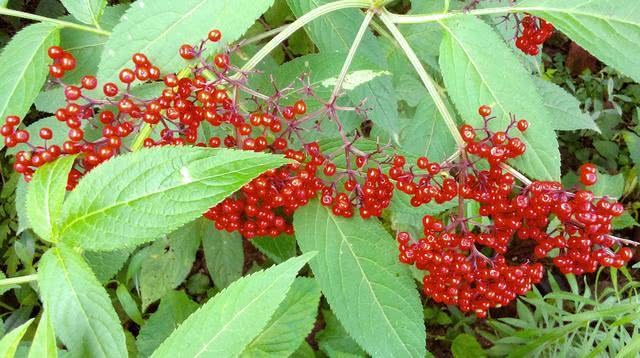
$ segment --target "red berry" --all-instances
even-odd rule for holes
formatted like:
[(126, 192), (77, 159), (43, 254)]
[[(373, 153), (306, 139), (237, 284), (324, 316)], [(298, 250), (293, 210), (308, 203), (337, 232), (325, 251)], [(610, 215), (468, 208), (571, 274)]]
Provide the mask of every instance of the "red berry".
[(40, 138), (45, 139), (43, 140), (48, 140), (52, 138), (53, 134), (51, 129), (46, 127), (44, 127), (40, 129), (39, 134)]
[(64, 51), (61, 47), (57, 46), (52, 46), (48, 48), (48, 56), (52, 59), (58, 59), (62, 57), (64, 53)]
[(492, 111), (491, 107), (490, 107), (486, 105), (483, 105), (479, 107), (478, 111), (479, 115), (483, 117), (487, 117), (491, 115)]
[(217, 42), (221, 40), (222, 34), (219, 30), (215, 29), (213, 30), (211, 30), (208, 34), (208, 39), (213, 42)]
[(182, 58), (186, 60), (190, 60), (194, 58), (195, 56), (195, 52), (192, 46), (187, 44), (183, 44), (179, 49), (179, 54)]
[(103, 93), (108, 97), (113, 97), (117, 95), (118, 93), (118, 89), (117, 85), (111, 82), (107, 82), (109, 83), (104, 84), (103, 89)]
[(82, 77), (81, 82), (82, 88), (89, 90), (94, 90), (97, 86), (97, 81), (96, 77), (88, 75)]
[(128, 84), (132, 83), (135, 79), (136, 78), (135, 73), (131, 70), (126, 68), (121, 70), (119, 74), (119, 78), (122, 83)]
[(517, 122), (517, 127), (521, 133), (527, 130), (528, 126), (529, 125), (527, 121), (523, 119), (522, 119)]

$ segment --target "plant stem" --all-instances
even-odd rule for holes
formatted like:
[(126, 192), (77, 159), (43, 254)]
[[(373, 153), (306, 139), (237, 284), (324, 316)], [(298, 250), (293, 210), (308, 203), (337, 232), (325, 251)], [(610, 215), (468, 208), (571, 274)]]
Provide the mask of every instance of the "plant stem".
[(0, 287), (23, 283), (26, 283), (31, 282), (37, 280), (37, 274), (30, 274), (32, 275), (21, 276), (8, 278), (0, 280)]
[(387, 27), (407, 56), (407, 57), (415, 69), (434, 102), (438, 110), (442, 116), (447, 126), (458, 146), (462, 147), (464, 142), (458, 130), (456, 123), (443, 100), (432, 77), (428, 74), (415, 53), (405, 38), (392, 21), (389, 13), (384, 10), (379, 15), (380, 18)]
[(245, 64), (242, 68), (242, 72), (250, 71), (266, 57), (272, 50), (298, 30), (315, 19), (331, 12), (343, 9), (352, 8), (368, 8), (371, 4), (371, 0), (340, 0), (323, 5), (314, 9), (300, 17), (292, 23), (290, 24), (263, 47), (250, 59)]
[(368, 11), (356, 35), (350, 48), (336, 83), (331, 96), (330, 102), (332, 105), (337, 98), (346, 78), (347, 73), (352, 63), (358, 48), (368, 27), (368, 26), (372, 19), (374, 14), (373, 11)]
[(240, 45), (246, 45), (255, 43), (274, 36), (280, 33), (286, 29), (289, 25), (285, 25), (278, 27), (259, 34), (250, 38), (240, 41)]
[(27, 19), (36, 21), (52, 23), (65, 28), (71, 28), (83, 31), (90, 32), (102, 35), (109, 36), (112, 34), (108, 31), (93, 27), (51, 18), (41, 16), (25, 12), (4, 8), (0, 8), (0, 15), (5, 15)]
[(389, 20), (394, 23), (403, 24), (418, 24), (439, 21), (460, 16), (476, 16), (518, 12), (524, 12), (534, 10), (536, 9), (533, 7), (500, 7), (496, 8), (479, 9), (468, 11), (454, 11), (443, 13), (406, 15), (388, 14)]

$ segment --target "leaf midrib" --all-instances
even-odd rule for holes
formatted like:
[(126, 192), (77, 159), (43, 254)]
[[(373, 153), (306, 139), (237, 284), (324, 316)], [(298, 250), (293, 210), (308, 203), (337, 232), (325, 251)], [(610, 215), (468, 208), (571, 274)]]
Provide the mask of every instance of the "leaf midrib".
[[(411, 356), (412, 353), (408, 349), (396, 330), (389, 320), (375, 292), (372, 287), (369, 279), (361, 265), (357, 255), (355, 253), (349, 243), (346, 239), (346, 235), (341, 229), (334, 217), (330, 214), (328, 212), (323, 206), (319, 206), (318, 210), (316, 212), (316, 222), (318, 217), (318, 213), (322, 210), (327, 211), (327, 219), (325, 228), (325, 232), (328, 232), (329, 224), (331, 220), (335, 228), (339, 231), (341, 239), (341, 246), (346, 243), (347, 249), (348, 247), (350, 253), (357, 265), (360, 271), (363, 278), (363, 281), (367, 283), (367, 285), (376, 305), (383, 314), (382, 315), (384, 318), (386, 323), (391, 329), (394, 334), (406, 352)], [(365, 281), (364, 278), (368, 278)]]

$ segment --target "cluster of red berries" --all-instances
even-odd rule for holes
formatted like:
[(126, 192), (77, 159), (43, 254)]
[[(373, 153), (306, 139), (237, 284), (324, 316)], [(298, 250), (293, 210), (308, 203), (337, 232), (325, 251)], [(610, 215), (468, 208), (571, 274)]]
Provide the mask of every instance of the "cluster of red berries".
[[(300, 132), (306, 129), (304, 123), (316, 124), (325, 118), (335, 122), (339, 132), (342, 127), (337, 113), (342, 110), (352, 110), (363, 113), (359, 108), (336, 107), (330, 103), (319, 103), (325, 110), (307, 114), (307, 104), (304, 98), (297, 98), (292, 104), (291, 98), (297, 96), (311, 97), (319, 101), (304, 76), (300, 78), (303, 88), (297, 89), (292, 85), (273, 94), (263, 94), (247, 86), (248, 75), (229, 64), (231, 49), (213, 56), (211, 64), (207, 62), (204, 55), (207, 42), (218, 42), (223, 34), (213, 29), (198, 46), (182, 45), (179, 50), (180, 57), (196, 62), (184, 76), (169, 73), (161, 77), (160, 71), (142, 52), (132, 55), (133, 68), (123, 68), (118, 75), (119, 83), (107, 82), (101, 87), (105, 99), (91, 97), (99, 83), (94, 76), (85, 75), (77, 86), (62, 82), (64, 71), (72, 70), (75, 58), (58, 47), (52, 47), (49, 52), (53, 62), (52, 80), (62, 86), (67, 104), (55, 112), (55, 117), (69, 128), (66, 140), (54, 138), (50, 127), (39, 131), (44, 144), (39, 146), (31, 145), (28, 131), (17, 129), (20, 119), (11, 115), (0, 131), (9, 147), (22, 143), (28, 143), (31, 149), (18, 152), (14, 168), (28, 181), (38, 167), (62, 155), (79, 154), (66, 186), (71, 190), (88, 171), (117, 154), (129, 151), (130, 136), (138, 133), (143, 124), (158, 128), (158, 133), (144, 139), (143, 146), (172, 145), (192, 145), (231, 148), (281, 154), (298, 162), (265, 173), (203, 215), (212, 220), (218, 229), (239, 232), (247, 238), (258, 236), (276, 236), (282, 233), (292, 233), (291, 216), (296, 209), (322, 192), (322, 204), (332, 207), (334, 214), (350, 217), (357, 208), (363, 217), (378, 216), (390, 203), (394, 187), (389, 179), (379, 168), (390, 158), (383, 154), (384, 146), (367, 154), (357, 149), (355, 143), (361, 136), (358, 132), (343, 145), (345, 163), (334, 161), (339, 153), (323, 154), (316, 142), (305, 143)], [(158, 97), (147, 99), (131, 95), (130, 90), (136, 83), (155, 82), (165, 85)], [(86, 135), (83, 129), (88, 122), (94, 129)], [(203, 125), (210, 127), (205, 131), (215, 133), (203, 138)], [(350, 133), (341, 133), (346, 139)]]
[[(428, 272), (423, 281), (425, 293), (438, 302), (457, 305), (464, 311), (471, 311), (484, 318), (489, 308), (502, 306), (528, 291), (532, 285), (540, 281), (544, 273), (542, 265), (536, 261), (547, 257), (556, 249), (552, 262), (564, 273), (582, 274), (595, 271), (599, 265), (621, 267), (631, 259), (633, 250), (622, 246), (631, 242), (610, 235), (612, 219), (622, 214), (624, 206), (606, 198), (595, 198), (592, 192), (584, 190), (573, 192), (566, 191), (559, 182), (544, 182), (522, 183), (524, 187), (517, 185), (516, 178), (504, 169), (506, 160), (520, 156), (525, 152), (525, 145), (519, 138), (509, 135), (510, 128), (517, 127), (521, 133), (527, 130), (528, 122), (513, 118), (504, 132), (493, 132), (488, 129), (491, 112), (489, 107), (483, 106), (478, 109), (484, 120), (484, 127), (476, 129), (464, 124), (460, 130), (465, 145), (459, 159), (446, 162), (430, 168), (427, 159), (419, 157), (416, 167), (428, 171), (423, 177), (415, 173), (417, 168), (404, 169), (404, 158), (394, 161), (393, 176), (404, 181), (397, 180), (399, 189), (413, 195), (412, 204), (419, 205), (434, 198), (439, 202), (458, 199), (458, 212), (452, 215), (447, 224), (429, 215), (423, 218), (424, 237), (414, 241), (406, 231), (397, 235), (401, 261)], [(533, 255), (524, 262), (512, 262), (507, 259), (509, 247), (516, 240), (534, 240), (536, 244)], [(479, 216), (469, 218), (464, 215), (467, 200), (477, 202)], [(592, 175), (596, 166), (586, 165), (581, 168), (582, 173)], [(431, 193), (423, 195), (428, 200), (416, 199), (416, 194), (424, 190)], [(550, 230), (551, 220), (555, 217), (558, 223)], [(432, 179), (438, 176), (446, 178), (440, 183)], [(589, 176), (589, 184), (595, 183), (596, 177)], [(614, 247), (619, 247), (617, 253), (612, 252)]]
[(515, 46), (527, 55), (535, 56), (539, 54), (541, 46), (550, 38), (554, 31), (554, 26), (551, 24), (540, 18), (529, 15), (526, 15), (521, 21), (523, 29), (521, 34), (516, 39)]
[(48, 49), (48, 57), (55, 62), (49, 66), (49, 74), (54, 78), (62, 78), (66, 72), (74, 70), (76, 67), (76, 60), (72, 54), (63, 50), (60, 46), (53, 46)]

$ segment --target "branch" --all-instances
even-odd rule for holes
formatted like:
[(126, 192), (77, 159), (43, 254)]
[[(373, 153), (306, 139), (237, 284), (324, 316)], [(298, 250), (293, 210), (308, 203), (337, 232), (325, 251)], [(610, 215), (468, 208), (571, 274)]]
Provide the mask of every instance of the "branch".
[(385, 10), (378, 15), (382, 21), (389, 30), (405, 53), (407, 57), (415, 69), (434, 102), (438, 110), (442, 116), (448, 128), (455, 140), (458, 146), (463, 146), (464, 142), (458, 130), (456, 123), (437, 89), (435, 81), (429, 75), (426, 71), (415, 53), (405, 38), (391, 19), (391, 14)]
[(31, 282), (37, 280), (37, 274), (30, 274), (32, 275), (21, 276), (8, 278), (0, 280), (0, 287), (4, 286), (8, 286), (22, 283), (26, 283)]
[(56, 19), (54, 19), (24, 12), (5, 8), (0, 8), (0, 15), (5, 15), (27, 19), (42, 22), (46, 22), (58, 25), (58, 26), (66, 28), (70, 28), (88, 32), (90, 32), (106, 36), (110, 36), (112, 34), (110, 32), (97, 28), (74, 23)]

